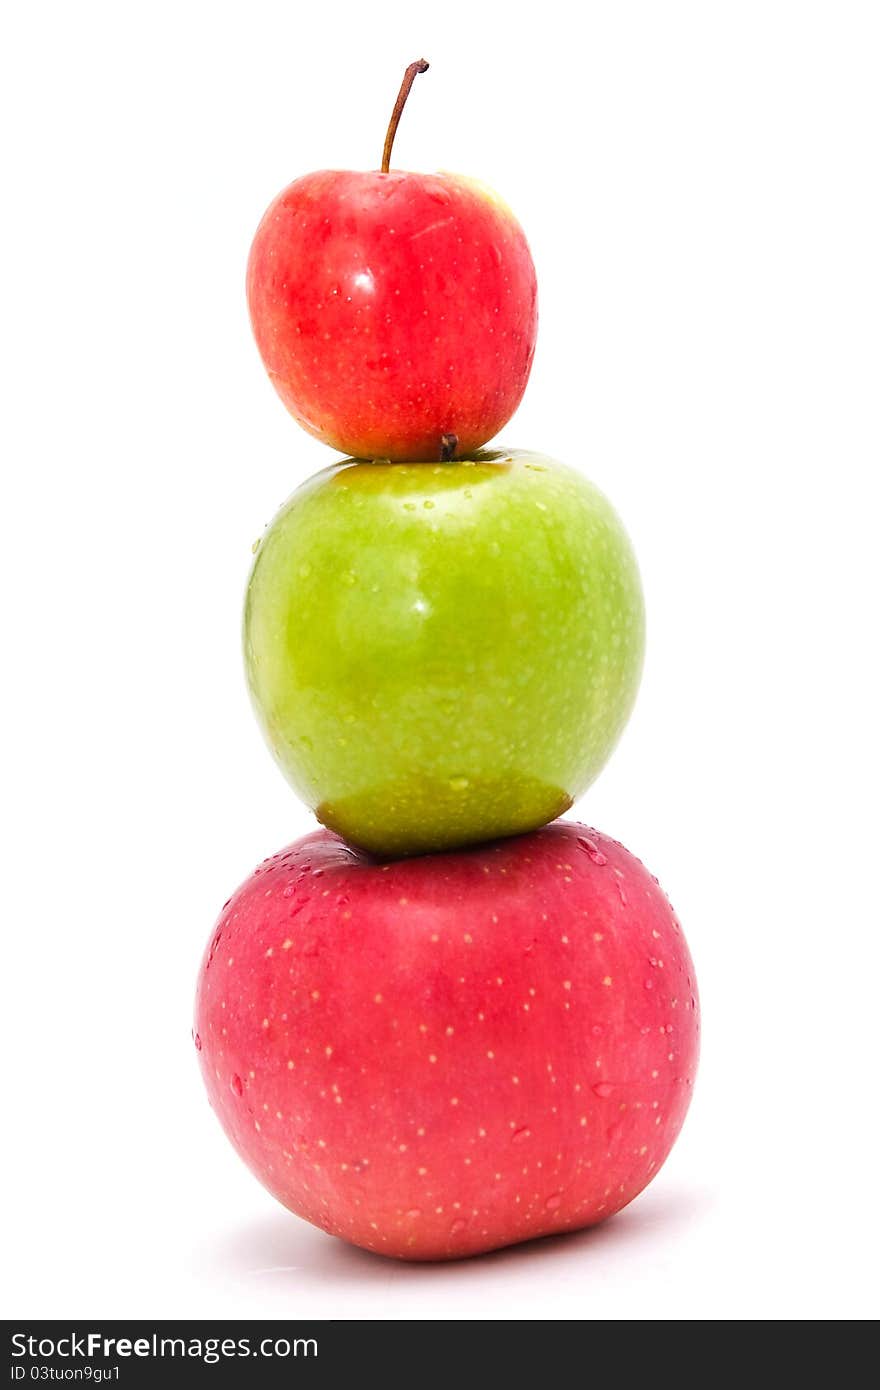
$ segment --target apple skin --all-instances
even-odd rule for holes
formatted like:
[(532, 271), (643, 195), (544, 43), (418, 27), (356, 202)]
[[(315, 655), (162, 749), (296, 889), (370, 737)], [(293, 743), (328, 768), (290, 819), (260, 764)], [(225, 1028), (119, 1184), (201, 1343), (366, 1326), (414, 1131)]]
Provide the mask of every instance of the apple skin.
[(320, 1228), (373, 1251), (413, 1260), (448, 1259), (598, 1223), (628, 1204), (657, 1173), (684, 1122), (697, 1063), (699, 1026), (695, 974), (678, 921), (656, 880), (618, 842), (576, 823), (559, 822), (527, 836), (449, 854), (378, 864), (326, 831), (316, 831), (264, 862), (226, 904), (211, 937), (199, 976), (194, 1035), (209, 1100), (236, 1151), (281, 1203)]
[(636, 697), (644, 646), (643, 605), (636, 562), (622, 526), (605, 498), (579, 473), (538, 454), (516, 451), (445, 465), (344, 463), (325, 470), (298, 489), (271, 523), (258, 549), (247, 593), (244, 624), (245, 666), (258, 721), (284, 773), (319, 820), (358, 846), (389, 857), (446, 849), (534, 829), (564, 812), (597, 775), (615, 745)]
[(288, 410), (306, 430), (340, 452), (363, 458), (439, 460), (443, 435), (456, 434), (463, 458), (494, 436), (518, 407), (528, 379), (538, 330), (535, 268), (522, 230), (506, 204), (476, 180), (449, 174), (358, 172), (326, 170), (308, 174), (289, 185), (269, 207), (256, 232), (247, 268), (247, 295), (254, 335), (270, 379)]

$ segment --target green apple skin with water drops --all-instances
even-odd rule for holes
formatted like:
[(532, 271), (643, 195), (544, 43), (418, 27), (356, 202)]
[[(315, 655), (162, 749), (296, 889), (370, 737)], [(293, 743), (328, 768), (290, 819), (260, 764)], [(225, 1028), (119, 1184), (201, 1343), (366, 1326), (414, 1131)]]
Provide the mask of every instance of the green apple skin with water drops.
[(244, 625), (245, 670), (257, 715), (270, 747), (291, 784), (321, 822), (367, 852), (392, 857), (442, 850), (530, 831), (556, 818), (590, 785), (608, 758), (633, 708), (645, 646), (643, 602), (636, 560), (620, 521), (604, 496), (577, 471), (534, 452), (497, 451), (439, 465), (349, 461), (327, 468), (297, 489), (273, 520), (258, 547), (247, 590)]

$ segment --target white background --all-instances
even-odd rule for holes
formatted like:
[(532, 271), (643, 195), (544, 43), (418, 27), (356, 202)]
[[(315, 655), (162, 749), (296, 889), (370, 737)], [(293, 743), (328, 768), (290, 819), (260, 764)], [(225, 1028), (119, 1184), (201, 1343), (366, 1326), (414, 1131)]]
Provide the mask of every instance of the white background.
[[(2, 511), (4, 697), (2, 787), (7, 806), (2, 907), (4, 1154), (6, 1316), (235, 1316), (641, 1318), (858, 1318), (875, 1314), (878, 1100), (877, 542), (880, 337), (880, 202), (878, 198), (880, 15), (872, 2), (516, 3), (342, 3), (94, 3), (13, 6), (2, 37), (4, 429)], [(351, 1250), (285, 1213), (256, 1183), (228, 1147), (203, 1097), (189, 1031), (197, 962), (220, 904), (257, 861), (310, 827), (262, 744), (245, 695), (239, 652), (240, 603), (253, 541), (289, 490), (332, 457), (291, 423), (266, 380), (250, 337), (242, 286), (249, 240), (267, 201), (294, 176), (318, 166), (375, 167), (403, 65), (423, 53), (433, 65), (414, 91), (397, 140), (395, 165), (468, 171), (497, 186), (525, 224), (538, 269), (542, 314), (536, 365), (524, 405), (501, 438), (576, 463), (605, 489), (624, 518), (641, 559), (651, 627), (642, 696), (619, 750), (577, 814), (623, 840), (659, 874), (684, 921), (702, 985), (706, 1049), (691, 1115), (670, 1162), (644, 1197), (599, 1231), (446, 1267), (405, 1267)]]

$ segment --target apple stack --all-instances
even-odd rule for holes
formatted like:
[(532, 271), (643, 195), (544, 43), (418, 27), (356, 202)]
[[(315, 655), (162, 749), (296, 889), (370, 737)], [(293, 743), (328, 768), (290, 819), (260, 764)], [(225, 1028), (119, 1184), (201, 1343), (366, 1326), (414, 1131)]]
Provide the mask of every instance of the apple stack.
[(535, 452), (483, 448), (517, 408), (529, 377), (537, 326), (535, 271), (522, 229), (497, 196), (469, 178), (390, 171), (391, 140), (419, 63), (406, 70), (379, 172), (318, 172), (296, 180), (272, 203), (257, 231), (247, 273), (254, 335), (271, 380), (290, 412), (308, 431), (347, 456), (297, 488), (260, 541), (248, 587), (244, 628), (246, 672), (257, 716), (281, 769), (323, 826), (264, 862), (224, 906), (200, 969), (194, 1035), (210, 1100), (233, 1146), (280, 1202), (325, 1230), (386, 1255), (415, 1259), (450, 1258), (600, 1222), (644, 1189), (668, 1154), (687, 1112), (698, 1049), (696, 985), (681, 927), (656, 881), (617, 841), (560, 816), (588, 786), (608, 759), (634, 702), (643, 656), (643, 606), (637, 566), (624, 530), (606, 499), (577, 472)]

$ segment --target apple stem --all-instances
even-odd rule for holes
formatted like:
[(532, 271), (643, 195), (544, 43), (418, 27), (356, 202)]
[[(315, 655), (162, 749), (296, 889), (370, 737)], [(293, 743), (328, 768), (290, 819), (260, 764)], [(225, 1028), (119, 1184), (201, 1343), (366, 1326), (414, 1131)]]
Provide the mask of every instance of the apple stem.
[(416, 76), (428, 70), (429, 64), (423, 58), (412, 63), (407, 67), (397, 96), (388, 127), (382, 157), (381, 172), (385, 173), (389, 172), (392, 148), (399, 122), (410, 91)]
[(451, 462), (459, 443), (458, 436), (453, 433), (446, 433), (441, 438), (441, 443), (440, 462)]

